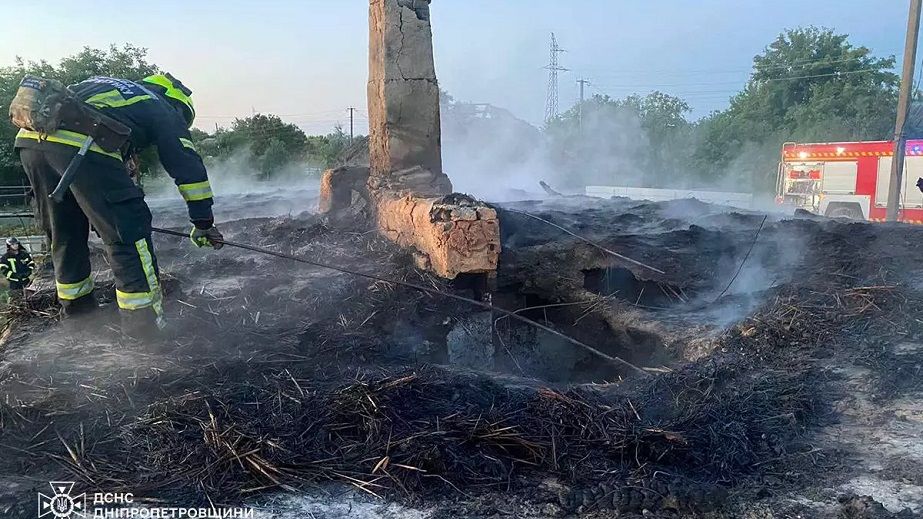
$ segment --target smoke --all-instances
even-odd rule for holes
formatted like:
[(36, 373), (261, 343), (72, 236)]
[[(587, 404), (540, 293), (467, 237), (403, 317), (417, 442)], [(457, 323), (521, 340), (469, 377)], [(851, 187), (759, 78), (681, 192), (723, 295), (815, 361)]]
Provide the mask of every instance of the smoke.
[(452, 102), (442, 105), (444, 168), (458, 190), (492, 201), (499, 202), (545, 197), (537, 183), (543, 179), (555, 188), (571, 193), (582, 193), (587, 184), (643, 186), (647, 168), (641, 165), (651, 146), (639, 119), (626, 110), (588, 110), (580, 127), (573, 121), (555, 123), (544, 132), (503, 109), (494, 106)]
[(771, 196), (765, 196), (764, 189), (774, 183), (776, 170), (758, 170), (772, 147), (764, 143), (742, 144), (735, 153), (735, 157), (728, 165), (714, 166), (697, 162), (695, 155), (698, 137), (696, 125), (685, 121), (680, 115), (645, 114), (644, 110), (657, 111), (649, 106), (670, 98), (657, 93), (647, 98), (620, 100), (597, 98), (584, 103), (582, 113), (575, 107), (542, 130), (516, 117), (506, 110), (489, 105), (459, 102), (443, 93), (442, 115), (444, 168), (457, 190), (494, 202), (501, 202), (546, 197), (537, 182), (544, 180), (557, 190), (569, 194), (584, 194), (587, 185), (650, 188), (664, 188), (747, 193), (760, 197), (759, 208), (776, 210)]
[(442, 105), (443, 155), (444, 169), (452, 180), (455, 190), (496, 202), (519, 200), (526, 198), (541, 198), (537, 180), (552, 176), (554, 170), (549, 163), (541, 131), (505, 110), (487, 105), (454, 103)]
[[(707, 305), (703, 314), (718, 326), (725, 327), (736, 323), (750, 315), (766, 301), (767, 291), (791, 283), (800, 271), (811, 245), (803, 236), (785, 229), (774, 216), (769, 216), (761, 232), (757, 236), (759, 220), (749, 215), (744, 223), (729, 225), (727, 218), (720, 218), (714, 223), (721, 227), (723, 232), (733, 232), (736, 236), (733, 250), (726, 251), (716, 260), (714, 290), (703, 294), (703, 301), (707, 304), (724, 291), (716, 305)], [(744, 215), (729, 214), (731, 217)], [(749, 241), (751, 233), (754, 241)]]
[[(296, 161), (292, 161), (274, 169), (269, 176), (258, 168), (259, 161), (247, 148), (242, 148), (225, 157), (207, 157), (205, 161), (210, 183), (214, 193), (228, 195), (270, 192), (280, 189), (295, 189), (318, 188), (321, 171), (315, 168), (306, 163)], [(150, 195), (156, 197), (175, 190), (172, 179), (164, 172), (145, 183), (145, 191)]]
[[(321, 171), (302, 162), (292, 161), (274, 170), (268, 177), (256, 167), (258, 163), (248, 149), (241, 149), (226, 157), (217, 158), (209, 157), (205, 161), (210, 183), (215, 197), (214, 211), (217, 222), (245, 218), (268, 217), (297, 214), (307, 211), (315, 211)], [(164, 173), (143, 183), (148, 203), (161, 220), (178, 223), (186, 220), (185, 207), (178, 195), (173, 179)]]
[(499, 202), (545, 197), (537, 183), (542, 179), (556, 189), (570, 193), (583, 193), (586, 185), (644, 186), (665, 183), (652, 171), (651, 156), (663, 162), (670, 159), (669, 153), (652, 152), (650, 140), (636, 113), (622, 107), (605, 105), (590, 109), (589, 104), (580, 121), (573, 116), (556, 121), (543, 131), (516, 117), (504, 109), (492, 106), (450, 101), (442, 104), (444, 168), (458, 190), (492, 201)]

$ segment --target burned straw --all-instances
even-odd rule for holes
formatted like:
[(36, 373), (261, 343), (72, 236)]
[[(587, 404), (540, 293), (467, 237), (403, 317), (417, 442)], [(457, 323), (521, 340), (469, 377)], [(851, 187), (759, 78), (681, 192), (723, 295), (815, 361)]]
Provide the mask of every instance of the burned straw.
[[(412, 283), (356, 271), (313, 260), (310, 260), (260, 247), (229, 241), (223, 239), (219, 241), (224, 245), (328, 269), (359, 277), (402, 286), (433, 295), (438, 295), (467, 303), (488, 310), (497, 312), (550, 333), (613, 363), (620, 364), (644, 375), (648, 374), (645, 370), (621, 358), (607, 354), (593, 347), (549, 327), (511, 311), (477, 300)], [(179, 237), (188, 238), (187, 234), (181, 232), (159, 228), (152, 228), (153, 232)]]

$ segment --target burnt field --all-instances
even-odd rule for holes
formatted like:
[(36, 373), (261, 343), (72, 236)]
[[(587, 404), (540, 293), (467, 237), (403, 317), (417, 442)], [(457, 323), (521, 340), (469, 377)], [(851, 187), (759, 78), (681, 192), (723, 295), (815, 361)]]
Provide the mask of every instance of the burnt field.
[[(334, 504), (352, 499), (379, 507), (367, 517), (623, 516), (704, 517), (910, 517), (923, 512), (923, 311), (923, 230), (903, 225), (880, 225), (743, 213), (690, 200), (665, 203), (576, 199), (500, 204), (503, 251), (492, 302), (601, 350), (605, 357), (498, 313), (386, 282), (368, 280), (234, 249), (203, 252), (178, 239), (155, 236), (173, 331), (169, 339), (139, 343), (119, 338), (115, 305), (106, 306), (93, 321), (60, 321), (48, 278), (24, 308), (11, 313), (0, 356), (0, 516), (34, 517), (35, 495), (51, 480), (74, 480), (84, 491), (129, 492), (161, 503), (257, 505), (265, 517), (306, 517), (308, 512), (290, 511), (292, 499), (310, 499), (327, 516), (338, 516)], [(476, 295), (467, 279), (448, 284), (414, 268), (412, 258), (361, 225), (332, 227), (279, 192), (230, 198), (217, 214), (226, 238), (469, 297)], [(162, 226), (182, 224), (182, 207), (153, 203)], [(95, 259), (101, 296), (112, 298), (104, 259)], [(663, 273), (615, 258), (602, 248), (622, 253)], [(549, 221), (597, 244), (586, 243), (528, 215)], [(639, 371), (604, 357), (624, 359)]]

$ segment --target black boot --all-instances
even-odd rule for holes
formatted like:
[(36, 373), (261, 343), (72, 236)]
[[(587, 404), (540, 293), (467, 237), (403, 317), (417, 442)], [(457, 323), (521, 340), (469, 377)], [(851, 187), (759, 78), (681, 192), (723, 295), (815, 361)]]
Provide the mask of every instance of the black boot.
[(84, 296), (74, 300), (62, 300), (61, 302), (65, 317), (70, 318), (78, 317), (90, 314), (96, 311), (99, 307), (95, 294), (91, 292), (90, 294)]
[(120, 310), (121, 330), (123, 337), (136, 340), (157, 339), (166, 337), (164, 322), (162, 318), (159, 318), (153, 310), (149, 308), (135, 310)]

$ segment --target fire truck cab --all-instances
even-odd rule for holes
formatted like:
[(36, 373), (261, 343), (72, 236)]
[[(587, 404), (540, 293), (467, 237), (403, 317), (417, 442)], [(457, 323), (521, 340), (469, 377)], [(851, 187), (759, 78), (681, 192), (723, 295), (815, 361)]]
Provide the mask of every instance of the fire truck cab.
[[(782, 159), (779, 165), (777, 188), (777, 202), (830, 217), (844, 217), (860, 220), (885, 221), (894, 145), (893, 141), (870, 141), (865, 142), (814, 143), (810, 144), (784, 143), (782, 151)], [(905, 162), (899, 220), (909, 223), (923, 224), (923, 194), (916, 186), (917, 179), (923, 176), (923, 140), (909, 140), (906, 145)]]

